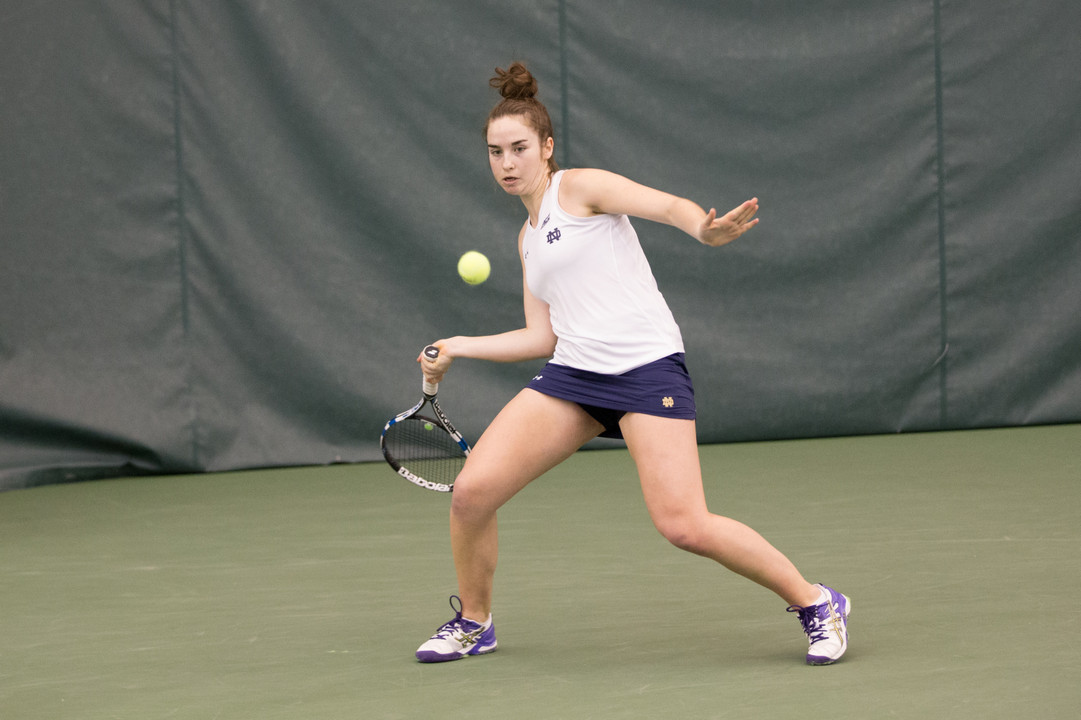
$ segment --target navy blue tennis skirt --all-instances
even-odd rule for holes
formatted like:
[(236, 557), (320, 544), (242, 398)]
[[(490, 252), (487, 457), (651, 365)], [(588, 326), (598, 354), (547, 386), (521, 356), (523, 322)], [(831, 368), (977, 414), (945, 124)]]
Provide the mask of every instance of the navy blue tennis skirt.
[(695, 419), (696, 415), (693, 386), (682, 353), (676, 353), (618, 375), (610, 375), (581, 370), (549, 362), (527, 387), (544, 394), (575, 402), (605, 427), (600, 437), (623, 438), (618, 422), (625, 413), (632, 412), (682, 419)]

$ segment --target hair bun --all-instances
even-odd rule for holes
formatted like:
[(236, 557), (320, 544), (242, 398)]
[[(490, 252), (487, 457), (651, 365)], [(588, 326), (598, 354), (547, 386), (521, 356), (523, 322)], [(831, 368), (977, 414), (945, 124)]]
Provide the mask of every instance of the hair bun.
[(490, 81), (490, 85), (498, 90), (503, 98), (514, 100), (535, 98), (538, 88), (537, 82), (529, 70), (521, 62), (515, 62), (506, 69), (496, 68), (496, 75)]

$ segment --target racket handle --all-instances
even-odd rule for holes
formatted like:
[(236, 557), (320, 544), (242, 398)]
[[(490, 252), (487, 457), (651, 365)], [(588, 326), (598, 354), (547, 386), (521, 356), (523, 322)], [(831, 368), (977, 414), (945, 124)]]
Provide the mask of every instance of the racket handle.
[[(438, 383), (431, 382), (424, 378), (422, 385), (422, 391), (427, 396), (436, 396), (438, 389)], [(430, 360), (436, 360), (439, 355), (439, 348), (433, 345), (428, 345), (423, 352), (424, 356)]]

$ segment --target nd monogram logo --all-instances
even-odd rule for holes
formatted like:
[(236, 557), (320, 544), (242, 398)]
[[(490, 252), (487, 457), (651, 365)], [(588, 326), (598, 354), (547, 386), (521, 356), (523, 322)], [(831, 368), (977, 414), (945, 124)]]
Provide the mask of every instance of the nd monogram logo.
[(675, 405), (673, 398), (669, 396), (662, 399), (662, 405), (667, 408), (671, 408)]
[(547, 244), (553, 244), (561, 238), (561, 233), (558, 227), (547, 233)]

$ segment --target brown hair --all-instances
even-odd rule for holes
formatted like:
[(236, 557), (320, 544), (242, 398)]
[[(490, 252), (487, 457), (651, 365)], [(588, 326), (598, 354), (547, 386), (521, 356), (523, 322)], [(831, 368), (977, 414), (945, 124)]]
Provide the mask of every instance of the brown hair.
[[(554, 139), (554, 133), (551, 119), (545, 106), (535, 98), (538, 88), (537, 81), (528, 69), (520, 62), (515, 62), (506, 69), (496, 68), (496, 75), (490, 79), (489, 84), (494, 88), (498, 89), (503, 99), (493, 108), (489, 115), (484, 127), (485, 137), (491, 121), (508, 116), (522, 116), (526, 125), (536, 131), (542, 144), (550, 137)], [(560, 170), (553, 155), (548, 161), (549, 171), (554, 172)]]

